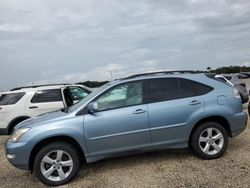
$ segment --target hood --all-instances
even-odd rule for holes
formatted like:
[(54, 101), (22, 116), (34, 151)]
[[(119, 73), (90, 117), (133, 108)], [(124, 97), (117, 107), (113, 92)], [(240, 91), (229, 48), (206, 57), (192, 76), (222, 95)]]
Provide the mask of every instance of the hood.
[(15, 130), (20, 128), (27, 127), (32, 127), (37, 126), (43, 124), (45, 126), (44, 124), (48, 123), (62, 119), (63, 119), (71, 115), (71, 114), (63, 112), (64, 111), (58, 110), (60, 111), (55, 111), (40, 115), (39, 116), (28, 119), (22, 122), (16, 126), (15, 125)]

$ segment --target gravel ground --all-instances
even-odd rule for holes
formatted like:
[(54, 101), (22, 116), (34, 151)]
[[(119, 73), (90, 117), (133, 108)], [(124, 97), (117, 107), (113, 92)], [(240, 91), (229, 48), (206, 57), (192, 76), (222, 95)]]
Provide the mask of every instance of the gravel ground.
[[(163, 151), (118, 158), (114, 159), (110, 159), (91, 164), (84, 165), (75, 180), (68, 185), (62, 186), (63, 187), (77, 187), (81, 188), (90, 187), (92, 188), (97, 187), (164, 187), (230, 187), (250, 187), (250, 122), (249, 120), (247, 129), (238, 137), (229, 140), (229, 146), (225, 156), (217, 160), (207, 161), (196, 158), (189, 150), (167, 151)], [(9, 138), (3, 135), (0, 139), (0, 187), (8, 188), (17, 187), (45, 187), (40, 183), (27, 171), (21, 171), (11, 166), (6, 160), (4, 150), (4, 142)]]

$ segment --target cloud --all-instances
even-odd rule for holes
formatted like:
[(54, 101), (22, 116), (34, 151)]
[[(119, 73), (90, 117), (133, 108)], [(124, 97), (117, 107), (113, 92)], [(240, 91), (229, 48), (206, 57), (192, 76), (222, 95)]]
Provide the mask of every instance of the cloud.
[(31, 83), (40, 83), (71, 82), (89, 80), (103, 80), (110, 79), (109, 72), (113, 72), (113, 76), (117, 78), (146, 71), (184, 69), (205, 69), (209, 66), (213, 68), (230, 65), (243, 64), (250, 61), (250, 24), (249, 20), (250, 14), (250, 2), (242, 0), (237, 1), (231, 0), (218, 1), (214, 0), (174, 0), (159, 0), (155, 1), (149, 0), (132, 1), (112, 0), (101, 1), (95, 0), (73, 0), (69, 1), (63, 0), (39, 0), (35, 1), (27, 0), (14, 0), (8, 1), (0, 0), (0, 90)]

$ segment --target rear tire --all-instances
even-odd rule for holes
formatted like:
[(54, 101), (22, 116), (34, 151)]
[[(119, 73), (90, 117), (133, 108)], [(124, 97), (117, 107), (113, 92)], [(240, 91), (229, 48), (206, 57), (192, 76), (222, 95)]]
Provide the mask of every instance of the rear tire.
[(222, 156), (225, 152), (227, 148), (228, 144), (228, 136), (226, 131), (224, 127), (221, 125), (215, 122), (207, 122), (198, 126), (194, 131), (190, 139), (190, 146), (193, 152), (199, 157), (203, 159), (208, 159), (208, 160), (212, 159), (216, 159)]
[(48, 186), (58, 186), (66, 184), (70, 182), (77, 174), (79, 170), (80, 166), (80, 161), (78, 151), (71, 145), (65, 142), (56, 142), (49, 144), (42, 148), (37, 154), (34, 161), (34, 173), (36, 177), (37, 177), (39, 181)]

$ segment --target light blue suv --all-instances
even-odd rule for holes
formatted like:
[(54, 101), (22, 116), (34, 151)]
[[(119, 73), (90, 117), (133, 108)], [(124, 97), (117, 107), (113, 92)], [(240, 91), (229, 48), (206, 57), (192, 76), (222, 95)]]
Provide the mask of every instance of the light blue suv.
[(191, 148), (194, 153), (204, 159), (217, 159), (225, 153), (228, 143), (228, 137), (234, 137), (241, 133), (246, 127), (247, 121), (247, 114), (242, 111), (241, 99), (237, 89), (218, 80), (212, 76), (201, 73), (187, 73), (186, 72), (161, 72), (136, 75), (109, 83), (96, 90), (88, 96), (70, 108), (50, 113), (24, 121), (17, 126), (11, 138), (6, 144), (6, 155), (10, 163), (21, 169), (31, 170), (42, 183), (51, 186), (63, 185), (71, 181), (77, 174), (82, 162), (90, 163), (107, 158), (152, 150), (178, 148)]

